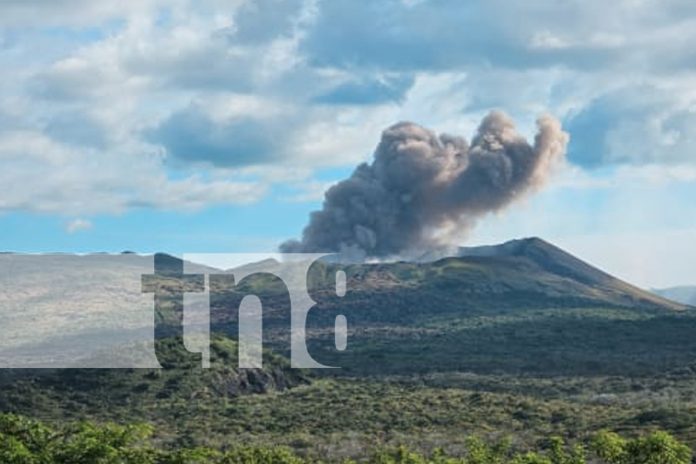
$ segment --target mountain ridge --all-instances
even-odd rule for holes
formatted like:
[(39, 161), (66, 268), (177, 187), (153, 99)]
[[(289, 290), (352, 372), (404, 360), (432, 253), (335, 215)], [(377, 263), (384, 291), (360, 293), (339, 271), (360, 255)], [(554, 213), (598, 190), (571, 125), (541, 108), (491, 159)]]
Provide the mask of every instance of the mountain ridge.
[(651, 291), (663, 297), (680, 303), (692, 306), (696, 306), (696, 286), (692, 285), (680, 285), (682, 286), (677, 286), (659, 289), (651, 289)]

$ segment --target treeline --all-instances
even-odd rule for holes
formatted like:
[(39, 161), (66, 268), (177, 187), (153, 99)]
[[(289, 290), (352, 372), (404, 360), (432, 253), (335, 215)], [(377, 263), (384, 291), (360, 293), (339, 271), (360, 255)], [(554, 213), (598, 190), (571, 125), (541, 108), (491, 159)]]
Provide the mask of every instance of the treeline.
[[(301, 457), (287, 448), (277, 447), (237, 447), (224, 451), (207, 448), (175, 449), (162, 449), (155, 446), (152, 439), (153, 429), (150, 425), (134, 425), (100, 424), (85, 422), (55, 427), (17, 415), (5, 414), (0, 416), (0, 463), (5, 464), (317, 464), (317, 461)], [(692, 450), (666, 432), (656, 432), (636, 438), (624, 438), (612, 432), (600, 432), (586, 443), (571, 445), (556, 437), (549, 438), (539, 451), (513, 452), (507, 440), (491, 444), (474, 437), (467, 441), (467, 450), (464, 456), (448, 456), (439, 449), (427, 456), (410, 450), (405, 447), (377, 450), (365, 462), (371, 464), (688, 464), (692, 461)], [(352, 460), (343, 464), (355, 464)]]

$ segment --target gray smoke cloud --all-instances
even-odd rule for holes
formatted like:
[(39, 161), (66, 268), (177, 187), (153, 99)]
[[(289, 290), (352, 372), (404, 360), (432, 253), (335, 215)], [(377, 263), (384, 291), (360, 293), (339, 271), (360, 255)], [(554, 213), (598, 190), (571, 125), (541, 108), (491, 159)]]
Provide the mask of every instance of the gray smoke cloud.
[(322, 209), (311, 213), (309, 224), (304, 229), (301, 240), (290, 240), (279, 246), (282, 252), (339, 252), (361, 257), (403, 256), (443, 247), (462, 239), (482, 215), (501, 210), (519, 198), (543, 185), (555, 164), (563, 158), (569, 138), (558, 121), (550, 116), (542, 116), (537, 121), (538, 131), (532, 146), (516, 130), (513, 121), (504, 113), (494, 110), (483, 119), (470, 145), (464, 138), (445, 134), (439, 135), (417, 124), (406, 122), (395, 124), (384, 131), (371, 164), (364, 163), (358, 166), (350, 177), (331, 187), (326, 193)]

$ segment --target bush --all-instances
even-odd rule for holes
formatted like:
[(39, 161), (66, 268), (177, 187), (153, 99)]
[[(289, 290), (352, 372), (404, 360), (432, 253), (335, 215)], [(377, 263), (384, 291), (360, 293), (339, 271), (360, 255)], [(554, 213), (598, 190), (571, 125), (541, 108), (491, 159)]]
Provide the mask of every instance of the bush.
[[(287, 448), (277, 447), (238, 447), (225, 451), (199, 447), (168, 450), (155, 447), (152, 439), (153, 429), (147, 425), (133, 425), (99, 424), (87, 422), (68, 424), (53, 428), (34, 420), (11, 414), (0, 415), (0, 463), (5, 464), (310, 464), (311, 460), (299, 456)], [(520, 453), (513, 453), (507, 440), (491, 444), (471, 436), (467, 441), (466, 454), (460, 457), (448, 456), (438, 448), (429, 457), (413, 451), (404, 446), (375, 452), (369, 460), (369, 464), (583, 464), (587, 462), (584, 446), (578, 444), (570, 445), (556, 437), (549, 438), (543, 450)], [(692, 455), (692, 450), (666, 432), (658, 432), (632, 439), (625, 439), (612, 432), (601, 432), (592, 439), (589, 448), (597, 462), (604, 464), (690, 464)]]

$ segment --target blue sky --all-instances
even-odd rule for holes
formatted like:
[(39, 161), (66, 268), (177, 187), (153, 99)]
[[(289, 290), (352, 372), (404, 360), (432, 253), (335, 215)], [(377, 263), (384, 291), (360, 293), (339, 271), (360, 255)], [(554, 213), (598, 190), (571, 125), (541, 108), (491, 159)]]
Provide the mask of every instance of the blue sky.
[(468, 239), (468, 244), (491, 243), (529, 235), (541, 236), (643, 287), (696, 283), (696, 152), (696, 53), (696, 4), (687, 0), (535, 1), (376, 0), (368, 3), (343, 0), (189, 0), (22, 1), (0, 2), (0, 181), (5, 188), (0, 201), (0, 249), (29, 252), (92, 251), (250, 252), (273, 251), (279, 242), (299, 235), (311, 211), (320, 207), (324, 189), (349, 175), (356, 164), (369, 160), (384, 128), (406, 119), (436, 130), (471, 138), (481, 118), (493, 108), (510, 113), (521, 132), (533, 138), (535, 118), (547, 111), (559, 119), (571, 137), (566, 161), (543, 190), (500, 213), (481, 220)]

